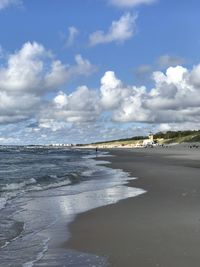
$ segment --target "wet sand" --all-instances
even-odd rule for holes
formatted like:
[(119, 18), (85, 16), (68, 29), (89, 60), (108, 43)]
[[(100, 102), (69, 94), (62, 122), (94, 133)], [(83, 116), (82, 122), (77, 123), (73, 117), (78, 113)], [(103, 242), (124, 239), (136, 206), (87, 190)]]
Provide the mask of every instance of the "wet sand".
[(132, 181), (127, 185), (144, 189), (148, 192), (137, 197), (126, 199), (116, 204), (95, 209), (77, 216), (76, 220), (70, 224), (71, 237), (65, 247), (84, 252), (105, 256), (108, 258), (109, 266), (120, 267), (124, 266), (139, 267), (199, 267), (200, 261), (200, 149), (178, 148), (174, 147), (172, 148), (161, 148), (126, 150), (113, 150), (109, 152), (115, 157), (105, 158), (111, 162), (110, 167), (123, 169), (139, 179)]

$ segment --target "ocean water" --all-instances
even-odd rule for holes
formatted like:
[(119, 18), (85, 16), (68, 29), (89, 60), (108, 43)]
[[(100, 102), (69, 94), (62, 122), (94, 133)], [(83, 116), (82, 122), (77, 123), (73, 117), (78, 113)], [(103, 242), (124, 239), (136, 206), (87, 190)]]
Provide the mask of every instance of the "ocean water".
[[(0, 267), (12, 266), (15, 267), (21, 266), (25, 267), (36, 266), (106, 266), (108, 261), (106, 257), (105, 258), (76, 251), (67, 250), (64, 245), (70, 236), (70, 233), (67, 226), (72, 222), (77, 214), (99, 207), (115, 203), (120, 200), (130, 197), (135, 197), (143, 193), (143, 190), (126, 186), (128, 180), (133, 179), (126, 173), (121, 170), (116, 170), (100, 165), (106, 162), (95, 160), (96, 155), (94, 150), (84, 150), (61, 148), (35, 147), (0, 147)], [(109, 160), (109, 155), (99, 151), (98, 156), (107, 155)]]

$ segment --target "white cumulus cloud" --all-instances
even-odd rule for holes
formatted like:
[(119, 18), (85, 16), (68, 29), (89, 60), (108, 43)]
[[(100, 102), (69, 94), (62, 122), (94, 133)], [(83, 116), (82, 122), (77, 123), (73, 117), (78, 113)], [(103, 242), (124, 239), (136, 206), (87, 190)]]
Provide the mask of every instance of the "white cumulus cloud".
[(68, 95), (63, 92), (59, 92), (50, 105), (49, 112), (44, 111), (40, 115), (40, 120), (45, 119), (47, 123), (48, 119), (52, 125), (52, 120), (63, 122), (89, 122), (99, 120), (104, 113), (109, 114), (109, 119), (119, 123), (138, 122), (167, 125), (174, 124), (174, 125), (190, 123), (190, 125), (197, 125), (200, 120), (200, 85), (198, 77), (200, 66), (198, 65), (189, 70), (181, 66), (170, 67), (164, 72), (158, 71), (153, 73), (154, 86), (149, 90), (144, 86), (138, 87), (134, 85), (127, 85), (117, 78), (113, 71), (107, 71), (101, 79), (101, 83), (98, 90), (92, 90), (85, 86), (78, 87), (74, 92)]
[(136, 25), (136, 21), (137, 17), (136, 15), (132, 15), (128, 13), (122, 16), (118, 21), (113, 21), (108, 31), (107, 32), (101, 31), (97, 31), (91, 34), (89, 38), (90, 45), (93, 46), (98, 44), (114, 42), (123, 42), (129, 39), (134, 36)]
[(23, 45), (21, 49), (8, 56), (8, 60), (4, 65), (0, 66), (0, 123), (12, 122), (28, 118), (34, 115), (43, 102), (45, 94), (51, 91), (57, 91), (59, 86), (63, 85), (69, 81), (69, 79), (82, 75), (87, 76), (94, 72), (96, 68), (86, 59), (79, 55), (76, 56), (74, 65), (65, 64), (59, 60), (49, 51), (40, 44), (34, 42), (32, 43), (28, 42)]
[[(84, 132), (85, 140), (92, 134), (92, 125), (98, 124), (103, 126), (104, 122), (110, 124), (130, 123), (135, 122), (147, 124), (154, 124), (157, 129), (174, 129), (190, 127), (196, 129), (200, 124), (200, 64), (189, 69), (180, 65), (168, 67), (165, 71), (155, 71), (152, 76), (153, 84), (150, 88), (143, 86), (128, 85), (117, 77), (114, 71), (106, 71), (100, 80), (100, 84), (98, 88), (92, 89), (85, 85), (79, 86), (71, 93), (67, 93), (64, 87), (69, 79), (82, 75), (86, 76), (94, 72), (95, 68), (88, 60), (79, 55), (76, 55), (74, 65), (67, 64), (56, 58), (53, 53), (40, 44), (27, 42), (19, 50), (14, 53), (9, 55), (6, 62), (0, 68), (0, 123), (5, 125), (11, 123), (31, 119), (36, 121), (32, 133), (37, 131), (38, 135), (48, 135), (52, 132), (62, 132), (70, 130), (77, 138)], [(76, 134), (73, 129), (73, 126), (80, 131)], [(53, 96), (48, 94), (53, 91)]]
[(39, 119), (40, 123), (40, 127), (44, 127), (44, 121), (46, 129), (52, 127), (52, 121), (57, 121), (66, 123), (67, 122), (71, 123), (74, 122), (88, 122), (95, 121), (101, 110), (99, 101), (98, 92), (92, 90), (85, 86), (79, 86), (75, 91), (70, 94), (67, 94), (61, 91), (57, 95), (49, 105), (48, 109), (45, 108), (41, 111)]
[(142, 106), (143, 99), (143, 95), (145, 95), (146, 91), (145, 87), (127, 86), (123, 84), (121, 80), (116, 77), (114, 72), (109, 71), (104, 74), (101, 80), (101, 85), (100, 89), (101, 95), (101, 103), (104, 109), (108, 110), (112, 110), (112, 114), (113, 120), (122, 122), (127, 121), (149, 121), (149, 111), (144, 109)]

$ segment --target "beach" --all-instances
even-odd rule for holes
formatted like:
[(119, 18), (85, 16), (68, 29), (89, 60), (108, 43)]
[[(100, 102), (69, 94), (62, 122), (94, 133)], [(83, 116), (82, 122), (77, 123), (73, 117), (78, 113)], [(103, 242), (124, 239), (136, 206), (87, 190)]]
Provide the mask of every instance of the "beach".
[[(68, 230), (68, 225), (72, 222), (77, 215), (96, 208), (116, 203), (123, 199), (134, 197), (146, 192), (142, 189), (126, 186), (127, 182), (134, 178), (128, 176), (127, 172), (104, 166), (109, 161), (96, 161), (96, 153), (94, 149), (79, 149), (43, 147), (1, 147), (1, 155), (0, 164), (1, 168), (0, 181), (0, 267), (10, 266), (10, 267), (73, 266), (94, 266), (99, 267), (106, 266), (107, 259), (98, 255), (66, 249), (64, 245), (72, 233)], [(101, 156), (108, 160), (109, 156), (108, 153), (103, 151), (98, 151), (98, 160)]]
[(121, 169), (127, 172), (133, 177), (139, 178), (131, 181), (126, 185), (129, 187), (141, 188), (147, 192), (138, 196), (119, 201), (118, 203), (102, 207), (77, 215), (76, 219), (70, 224), (69, 229), (71, 236), (69, 240), (64, 244), (65, 248), (106, 257), (109, 266), (156, 267), (199, 267), (200, 257), (199, 249), (200, 245), (200, 174), (199, 170), (200, 164), (200, 149), (192, 148), (190, 150), (189, 145), (164, 148), (117, 149), (109, 150), (112, 157), (106, 158), (97, 158), (97, 160), (108, 160), (112, 163), (108, 166), (114, 169)]

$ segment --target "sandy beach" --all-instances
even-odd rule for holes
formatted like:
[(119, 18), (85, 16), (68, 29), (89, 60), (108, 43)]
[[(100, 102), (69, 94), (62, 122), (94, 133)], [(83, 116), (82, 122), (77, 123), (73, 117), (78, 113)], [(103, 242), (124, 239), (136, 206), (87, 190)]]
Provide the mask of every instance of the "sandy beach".
[(107, 257), (110, 266), (153, 267), (199, 267), (200, 257), (199, 249), (200, 245), (200, 174), (199, 170), (200, 164), (200, 150), (183, 146), (179, 147), (175, 146), (170, 148), (135, 149), (109, 150), (114, 157), (104, 158), (112, 163), (108, 166), (113, 168), (122, 169), (138, 179), (132, 181), (127, 185), (146, 190), (147, 192), (139, 196), (120, 201), (116, 204), (110, 205), (92, 210), (78, 215), (75, 220), (70, 226), (71, 237), (69, 241), (65, 244), (66, 248)]

